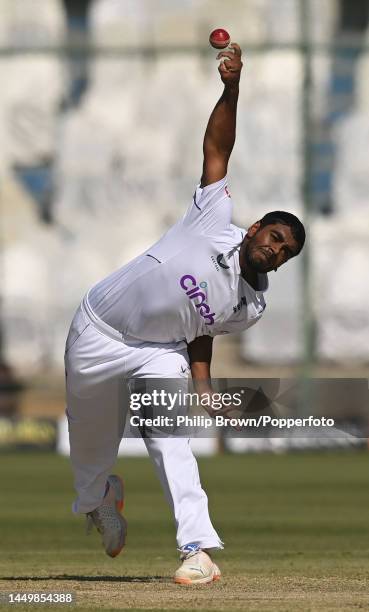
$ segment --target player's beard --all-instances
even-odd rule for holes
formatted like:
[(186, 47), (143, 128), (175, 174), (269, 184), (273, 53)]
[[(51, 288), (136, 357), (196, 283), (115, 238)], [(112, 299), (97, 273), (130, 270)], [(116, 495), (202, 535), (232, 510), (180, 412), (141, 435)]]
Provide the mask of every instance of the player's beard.
[(257, 246), (253, 244), (252, 238), (246, 245), (244, 253), (247, 268), (251, 269), (256, 272), (261, 273), (265, 273), (269, 272), (273, 270), (274, 266), (270, 259), (265, 254), (261, 247)]

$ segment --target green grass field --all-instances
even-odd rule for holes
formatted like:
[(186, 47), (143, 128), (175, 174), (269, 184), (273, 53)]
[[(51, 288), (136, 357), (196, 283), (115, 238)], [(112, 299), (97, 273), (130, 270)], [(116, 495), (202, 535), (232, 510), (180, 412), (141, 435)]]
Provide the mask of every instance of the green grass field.
[[(127, 493), (126, 512), (129, 528), (127, 547), (119, 557), (111, 559), (104, 554), (97, 534), (84, 535), (84, 518), (73, 516), (70, 511), (73, 494), (70, 468), (68, 459), (46, 454), (10, 454), (0, 456), (1, 490), (0, 592), (74, 591), (79, 610), (179, 610), (252, 610), (272, 611), (369, 609), (369, 455), (365, 452), (323, 454), (224, 456), (199, 460), (203, 483), (208, 493), (213, 521), (227, 547), (215, 557), (223, 572), (223, 579), (215, 584), (193, 587), (181, 587), (171, 582), (171, 576), (178, 563), (172, 520), (150, 463), (145, 459), (125, 459), (119, 461), (118, 470), (125, 478)], [(3, 605), (0, 610), (71, 609), (66, 606)]]

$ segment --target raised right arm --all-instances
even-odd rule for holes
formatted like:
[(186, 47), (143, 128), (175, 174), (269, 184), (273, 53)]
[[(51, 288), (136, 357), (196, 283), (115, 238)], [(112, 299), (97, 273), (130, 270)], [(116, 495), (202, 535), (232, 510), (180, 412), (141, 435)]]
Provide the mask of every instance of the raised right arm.
[(228, 162), (235, 142), (236, 130), (236, 120), (240, 78), (242, 67), (241, 50), (237, 43), (231, 45), (233, 51), (223, 51), (218, 54), (218, 59), (225, 58), (218, 67), (224, 87), (223, 93), (211, 114), (205, 133), (203, 147), (204, 160), (201, 181), (201, 187), (221, 180), (227, 173)]

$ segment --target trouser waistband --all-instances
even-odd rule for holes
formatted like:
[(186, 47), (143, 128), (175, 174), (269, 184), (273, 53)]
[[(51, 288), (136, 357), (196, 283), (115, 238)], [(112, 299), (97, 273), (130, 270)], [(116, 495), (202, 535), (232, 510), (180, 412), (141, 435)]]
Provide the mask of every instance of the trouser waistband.
[(88, 298), (88, 294), (86, 294), (81, 303), (81, 307), (82, 311), (88, 320), (104, 335), (130, 346), (135, 346), (142, 345), (143, 343), (157, 346), (162, 348), (166, 348), (171, 351), (175, 351), (187, 349), (185, 341), (172, 342), (168, 343), (157, 343), (148, 341), (125, 334), (113, 328), (97, 316), (90, 304)]
[(123, 336), (121, 332), (113, 328), (100, 319), (95, 313), (92, 309), (89, 303), (87, 294), (83, 299), (81, 306), (82, 310), (85, 315), (94, 326), (101, 332), (105, 335), (111, 338), (119, 341), (124, 343)]

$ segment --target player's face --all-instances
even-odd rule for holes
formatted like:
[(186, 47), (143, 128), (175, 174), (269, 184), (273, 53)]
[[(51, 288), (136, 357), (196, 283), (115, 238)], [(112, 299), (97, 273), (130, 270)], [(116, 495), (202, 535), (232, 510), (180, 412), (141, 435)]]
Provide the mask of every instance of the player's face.
[(298, 245), (296, 241), (293, 237), (289, 226), (278, 223), (266, 226), (260, 229), (260, 224), (257, 223), (250, 227), (246, 239), (245, 252), (245, 257), (246, 265), (258, 272), (265, 273), (269, 272), (278, 268), (298, 253)]

